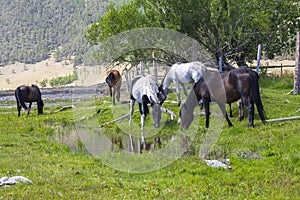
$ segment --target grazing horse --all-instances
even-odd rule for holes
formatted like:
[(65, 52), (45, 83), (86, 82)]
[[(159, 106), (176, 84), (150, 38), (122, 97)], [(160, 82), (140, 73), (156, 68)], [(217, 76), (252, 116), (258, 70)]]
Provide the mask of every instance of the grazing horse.
[(188, 96), (187, 93), (186, 89), (184, 85), (185, 84), (194, 82), (195, 83), (199, 81), (201, 77), (203, 77), (206, 71), (206, 65), (209, 63), (204, 63), (197, 61), (193, 61), (195, 62), (185, 63), (176, 63), (171, 67), (169, 71), (164, 78), (162, 84), (162, 90), (164, 94), (168, 93), (166, 91), (173, 80), (173, 82), (176, 88), (176, 90), (178, 101), (178, 106), (180, 106), (181, 102), (181, 101), (179, 85), (180, 83), (182, 87), (185, 95)]
[[(31, 85), (33, 86), (19, 86), (15, 91), (15, 95), (17, 103), (18, 115), (19, 118), (20, 116), (21, 107), (28, 111), (28, 115), (29, 115), (32, 104), (32, 102), (37, 102), (38, 110), (38, 114), (43, 114), (43, 110), (44, 104), (41, 98), (41, 94), (40, 89), (35, 85)], [(25, 102), (27, 102), (29, 103), (29, 107), (26, 106)]]
[(137, 76), (133, 79), (131, 83), (130, 100), (130, 117), (129, 124), (133, 123), (132, 122), (132, 117), (134, 110), (134, 104), (136, 100), (139, 104), (139, 109), (141, 116), (141, 128), (143, 129), (145, 122), (146, 115), (149, 114), (149, 109), (147, 105), (148, 104), (150, 104), (152, 108), (152, 116), (154, 121), (154, 125), (156, 128), (160, 126), (161, 112), (161, 106), (165, 98), (161, 91), (159, 91), (159, 89), (152, 76), (150, 75), (149, 75), (145, 77), (143, 76)]
[[(254, 104), (256, 104), (257, 109), (262, 122), (265, 122), (266, 117), (264, 111), (260, 96), (259, 89), (259, 77), (256, 72), (245, 67), (242, 67), (222, 74), (222, 80), (224, 87), (226, 95), (226, 103), (232, 103), (240, 99), (241, 99), (242, 103), (242, 108), (245, 104), (248, 109), (248, 115), (249, 121), (248, 126), (254, 127)], [(197, 105), (199, 100), (202, 99), (205, 108), (206, 122), (206, 127), (209, 128), (209, 102), (214, 98), (220, 107), (227, 121), (229, 126), (233, 126), (229, 119), (226, 112), (224, 103), (218, 102), (218, 98), (215, 98), (215, 95), (223, 91), (218, 91), (218, 88), (214, 88), (214, 90), (210, 90), (208, 87), (209, 82), (205, 81), (202, 79), (195, 84), (189, 98), (188, 104), (183, 105), (180, 111), (180, 124), (181, 128), (188, 128), (193, 119), (193, 110)], [(195, 99), (196, 97), (197, 101), (190, 99)], [(243, 113), (241, 115), (243, 118)]]
[(117, 101), (120, 101), (120, 90), (122, 82), (122, 78), (119, 72), (120, 71), (115, 70), (111, 70), (107, 72), (106, 83), (107, 83), (110, 95), (112, 104), (116, 105), (115, 104), (115, 99), (116, 97)]

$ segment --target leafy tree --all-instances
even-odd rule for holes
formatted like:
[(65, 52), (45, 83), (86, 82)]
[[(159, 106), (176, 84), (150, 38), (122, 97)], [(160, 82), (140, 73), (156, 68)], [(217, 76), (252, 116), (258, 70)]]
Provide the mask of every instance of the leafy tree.
[(140, 27), (160, 27), (175, 30), (186, 34), (195, 39), (207, 49), (210, 53), (214, 55), (217, 61), (221, 55), (225, 64), (229, 61), (235, 61), (239, 66), (244, 65), (255, 58), (258, 44), (263, 44), (265, 53), (270, 59), (276, 55), (280, 55), (294, 48), (296, 31), (300, 29), (300, 25), (299, 21), (300, 13), (299, 4), (297, 0), (286, 1), (284, 0), (270, 1), (248, 0), (184, 0), (180, 1), (174, 0), (134, 0), (118, 9), (112, 6), (108, 10), (106, 14), (100, 19), (99, 23), (94, 24), (89, 30), (86, 36), (90, 43), (94, 44), (108, 37), (124, 31)]

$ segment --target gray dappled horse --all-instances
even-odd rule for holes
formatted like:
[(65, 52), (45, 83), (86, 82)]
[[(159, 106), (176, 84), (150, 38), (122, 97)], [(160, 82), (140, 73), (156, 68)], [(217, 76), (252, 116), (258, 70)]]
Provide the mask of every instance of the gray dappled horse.
[(183, 63), (175, 63), (170, 69), (164, 78), (162, 84), (162, 90), (166, 95), (169, 85), (173, 82), (176, 88), (176, 92), (178, 100), (178, 105), (179, 107), (181, 103), (180, 90), (179, 85), (180, 83), (182, 87), (185, 95), (188, 96), (184, 84), (191, 83), (195, 83), (199, 81), (204, 75), (206, 71), (206, 66), (210, 66), (210, 63), (204, 63), (197, 61), (193, 61), (195, 62)]
[[(32, 102), (37, 102), (38, 112), (38, 114), (43, 114), (43, 110), (44, 104), (41, 98), (41, 94), (40, 89), (35, 85), (31, 85), (33, 86), (19, 86), (15, 91), (15, 95), (17, 103), (18, 115), (19, 118), (20, 116), (21, 107), (23, 107), (27, 112), (28, 110), (28, 115), (29, 115), (32, 104)], [(29, 107), (26, 106), (25, 102), (29, 103)]]

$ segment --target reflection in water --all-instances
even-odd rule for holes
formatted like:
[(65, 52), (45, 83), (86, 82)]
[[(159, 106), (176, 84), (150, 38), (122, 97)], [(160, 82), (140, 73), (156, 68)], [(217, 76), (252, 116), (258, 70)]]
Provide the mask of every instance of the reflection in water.
[(55, 128), (56, 132), (54, 136), (55, 140), (59, 142), (68, 146), (72, 151), (81, 152), (91, 152), (99, 154), (108, 153), (118, 153), (125, 152), (133, 154), (140, 154), (144, 152), (153, 152), (158, 151), (162, 148), (166, 146), (170, 143), (176, 141), (179, 145), (181, 149), (187, 149), (191, 141), (189, 137), (185, 135), (175, 135), (147, 138), (132, 136), (126, 134), (122, 134), (111, 136), (107, 136), (103, 134), (99, 133), (95, 133), (91, 134), (84, 131), (76, 130), (75, 127), (65, 126), (67, 127), (57, 126)]

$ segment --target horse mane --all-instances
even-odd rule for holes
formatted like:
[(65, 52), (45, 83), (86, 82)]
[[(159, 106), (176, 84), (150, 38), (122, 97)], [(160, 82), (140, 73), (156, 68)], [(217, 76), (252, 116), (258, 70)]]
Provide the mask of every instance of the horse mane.
[(154, 77), (151, 75), (147, 75), (149, 76), (144, 77), (148, 79), (147, 81), (148, 81), (151, 87), (152, 88), (148, 87), (147, 88), (147, 92), (146, 90), (147, 96), (151, 99), (148, 99), (154, 101), (154, 103), (158, 103), (159, 105), (160, 101), (158, 97), (157, 98), (157, 93), (159, 93), (158, 87), (156, 83), (155, 82)]

